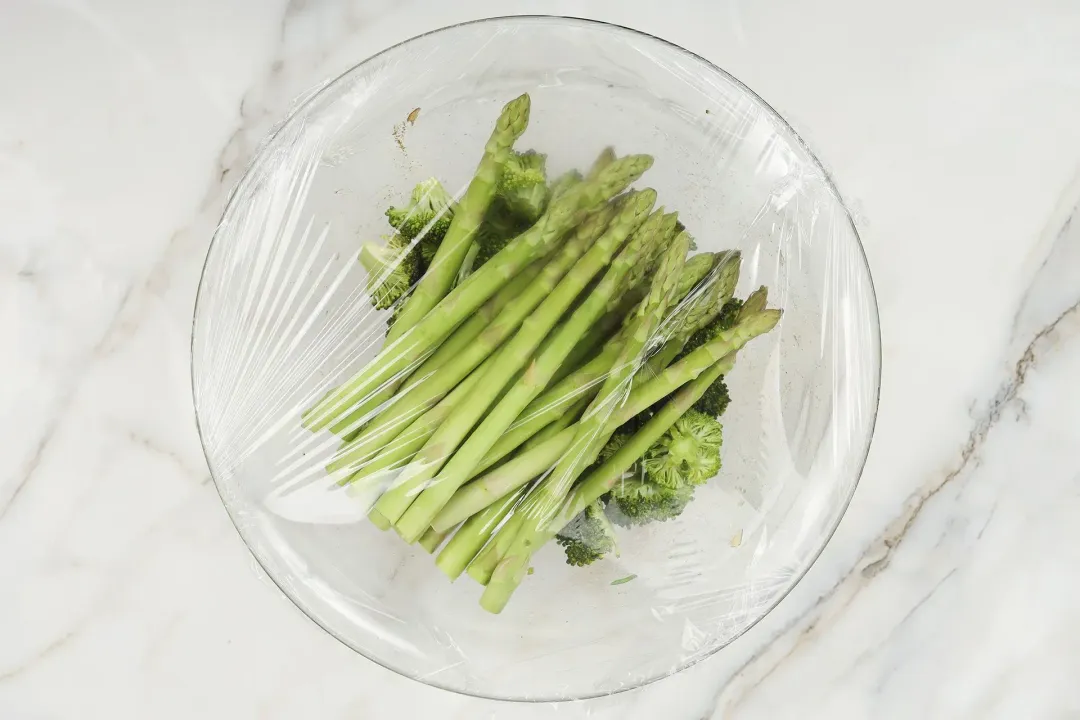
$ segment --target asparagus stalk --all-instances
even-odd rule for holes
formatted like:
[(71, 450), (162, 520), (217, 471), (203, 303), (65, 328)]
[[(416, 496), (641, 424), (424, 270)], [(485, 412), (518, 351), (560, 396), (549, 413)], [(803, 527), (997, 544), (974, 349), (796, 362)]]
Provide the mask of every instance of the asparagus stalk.
[(490, 612), (500, 612), (524, 576), (535, 545), (559, 510), (572, 486), (582, 471), (590, 464), (611, 433), (606, 430), (614, 407), (623, 402), (628, 392), (629, 383), (640, 364), (640, 359), (671, 302), (677, 288), (679, 275), (689, 247), (689, 236), (683, 231), (665, 250), (648, 296), (638, 308), (632, 331), (611, 374), (577, 426), (571, 452), (564, 455), (551, 473), (530, 494), (523, 523), (497, 566), (481, 598), (481, 606)]
[[(655, 404), (721, 361), (725, 363), (725, 373), (733, 365), (736, 352), (753, 338), (771, 331), (781, 316), (778, 310), (755, 310), (748, 315), (742, 314), (738, 324), (640, 385), (635, 384), (626, 402), (613, 415), (606, 430), (612, 432), (624, 423)], [(508, 461), (460, 488), (432, 522), (432, 527), (438, 530), (451, 527), (506, 494), (520, 487), (548, 469), (569, 450), (574, 441), (576, 428), (570, 427), (519, 453)]]
[(417, 543), (430, 554), (434, 554), (449, 533), (451, 531), (443, 532), (437, 532), (429, 528)]
[(387, 336), (387, 344), (391, 344), (413, 327), (447, 294), (457, 276), (474, 238), (493, 199), (506, 161), (509, 157), (514, 143), (528, 127), (531, 103), (527, 93), (512, 100), (504, 106), (484, 150), (479, 166), (464, 195), (458, 203), (451, 223), (429, 267), (410, 294)]
[(578, 183), (553, 200), (537, 223), (513, 240), (500, 252), (456, 287), (407, 333), (384, 347), (375, 359), (352, 378), (316, 404), (303, 418), (304, 426), (314, 431), (327, 427), (359, 406), (369, 411), (379, 403), (372, 403), (386, 387), (393, 387), (457, 326), (530, 263), (549, 254), (566, 231), (580, 222), (589, 211), (618, 194), (651, 166), (652, 158), (646, 155), (633, 155), (618, 159), (601, 171), (596, 178)]
[[(452, 389), (519, 328), (537, 306), (547, 297), (605, 229), (616, 210), (610, 205), (606, 205), (590, 214), (576, 229), (554, 258), (546, 264), (525, 290), (507, 304), (491, 323), (462, 351), (440, 366), (434, 366), (429, 376), (420, 376), (428, 361), (415, 374), (417, 382), (402, 389), (395, 401), (371, 421), (368, 426), (326, 466), (330, 473), (364, 462), (388, 443), (410, 423)], [(447, 342), (455, 341), (456, 333)]]
[[(453, 452), (518, 371), (525, 366), (536, 349), (592, 277), (602, 269), (630, 234), (644, 222), (655, 200), (655, 191), (648, 190), (629, 195), (603, 234), (524, 323), (515, 335), (499, 352), (500, 361), (488, 371), (467, 400), (457, 408), (420, 453), (423, 457), (406, 480), (382, 495), (375, 508), (393, 523), (407, 541), (414, 542), (427, 527), (439, 508), (427, 509), (434, 499), (425, 500), (420, 509), (405, 521), (404, 517), (418, 491), (423, 498), (424, 487), (441, 469), (449, 454)], [(487, 426), (514, 393), (513, 388), (486, 418), (467, 443), (483, 442)], [(525, 381), (534, 375), (536, 363), (522, 376)], [(463, 460), (457, 460), (451, 469), (458, 473)], [(474, 460), (481, 458), (487, 447)], [(567, 334), (561, 330), (556, 337)], [(444, 485), (441, 479), (436, 488)]]
[[(618, 217), (607, 233), (569, 275), (564, 283), (575, 297), (602, 268), (610, 263), (608, 271), (532, 361), (525, 372), (482, 420), (476, 430), (449, 460), (428, 488), (424, 490), (396, 524), (399, 533), (408, 541), (414, 540), (430, 523), (453, 494), (473, 473), (477, 465), (530, 401), (540, 393), (577, 342), (602, 312), (609, 299), (620, 291), (622, 279), (647, 249), (668, 235), (675, 222), (674, 215), (664, 215), (662, 209), (650, 217), (614, 261), (610, 258), (625, 239), (645, 217), (656, 195), (646, 190), (648, 203), (642, 202), (632, 221), (616, 232)], [(542, 306), (530, 320), (543, 321), (539, 328), (523, 327), (521, 335), (546, 333), (550, 317), (567, 309), (574, 298), (557, 303), (553, 293), (549, 309)], [(528, 362), (536, 343), (526, 337), (516, 361), (520, 367)], [(570, 283), (572, 275), (577, 283)]]
[(506, 496), (502, 501), (491, 505), (464, 522), (459, 530), (440, 552), (436, 560), (436, 565), (452, 580), (456, 579), (465, 569), (525, 493), (525, 488), (521, 488), (518, 492)]
[[(565, 412), (567, 408), (584, 397), (591, 398), (617, 358), (621, 345), (617, 339), (586, 365), (568, 376), (532, 401), (506, 433), (502, 434), (480, 463), (475, 472), (482, 472), (504, 457)], [(722, 300), (712, 313), (694, 310), (698, 307), (714, 307), (718, 295), (730, 297), (738, 278), (738, 254), (724, 262), (715, 285), (718, 289), (707, 293), (692, 305), (680, 327), (679, 339), (673, 338), (646, 366), (647, 377), (654, 375), (664, 368), (675, 356), (663, 350), (678, 343), (675, 355), (691, 334), (711, 319), (723, 304)], [(673, 301), (680, 303), (712, 268), (714, 257), (710, 254), (704, 253), (688, 259), (682, 271)]]
[[(510, 302), (520, 295), (545, 265), (539, 261), (527, 267), (511, 282), (507, 284), (472, 316), (455, 330), (422, 365), (411, 374), (397, 394), (400, 398), (419, 383), (433, 375), (436, 370), (448, 364), (472, 345), (476, 338)], [(364, 419), (359, 408), (331, 427), (334, 432), (343, 431), (346, 442), (353, 443), (364, 430), (362, 423)], [(393, 396), (391, 391), (383, 400)], [(379, 422), (378, 415), (372, 421)]]

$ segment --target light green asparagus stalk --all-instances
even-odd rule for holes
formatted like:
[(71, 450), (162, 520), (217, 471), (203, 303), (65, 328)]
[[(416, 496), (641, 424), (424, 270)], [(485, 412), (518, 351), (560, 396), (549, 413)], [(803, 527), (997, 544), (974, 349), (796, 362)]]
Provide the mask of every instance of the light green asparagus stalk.
[[(657, 238), (667, 237), (674, 224), (674, 218), (657, 211), (612, 262), (611, 257), (624, 238), (632, 232), (628, 230), (615, 237), (608, 248), (601, 248), (604, 237), (567, 277), (581, 271), (574, 289), (575, 297), (600, 270), (610, 262), (610, 268), (571, 315), (545, 343), (545, 347), (529, 362), (532, 349), (518, 356), (521, 365), (528, 363), (528, 369), (510, 388), (505, 395), (483, 418), (478, 427), (447, 463), (429, 487), (425, 489), (395, 525), (400, 535), (410, 542), (426, 528), (453, 494), (473, 473), (477, 465), (523, 410), (543, 389), (582, 336), (601, 314), (610, 297), (624, 287), (622, 279), (646, 249), (657, 243)], [(563, 311), (571, 305), (572, 300), (550, 307), (551, 314)], [(530, 320), (543, 318), (543, 306)], [(640, 221), (648, 209), (642, 204), (643, 212), (634, 221)], [(655, 196), (650, 193), (649, 208)], [(523, 333), (533, 329), (525, 327)]]
[(457, 276), (474, 238), (493, 199), (506, 162), (512, 151), (513, 145), (528, 126), (531, 102), (527, 92), (504, 106), (484, 150), (479, 166), (464, 195), (458, 203), (450, 225), (430, 265), (415, 288), (411, 292), (387, 336), (387, 344), (391, 344), (419, 322), (449, 291)]
[(523, 487), (515, 493), (507, 495), (502, 501), (493, 504), (466, 520), (455, 535), (439, 554), (435, 563), (452, 581), (460, 575), (523, 496), (527, 489)]
[[(645, 220), (655, 200), (655, 191), (647, 190), (629, 195), (607, 229), (525, 322), (511, 340), (499, 350), (500, 361), (485, 375), (469, 398), (452, 413), (450, 417), (418, 455), (417, 467), (399, 484), (385, 493), (374, 506), (376, 510), (391, 521), (408, 542), (414, 542), (430, 523), (438, 507), (425, 520), (420, 517), (432, 500), (426, 500), (420, 510), (403, 523), (404, 516), (418, 493), (423, 497), (424, 488), (453, 453), (515, 375), (526, 366), (536, 349), (589, 282), (610, 260), (611, 256)], [(513, 388), (485, 418), (482, 425), (471, 435), (466, 447), (485, 434), (484, 426), (494, 417), (501, 417), (500, 410), (514, 393)], [(538, 363), (534, 362), (522, 377), (525, 382), (532, 376)], [(451, 469), (456, 472), (462, 461), (458, 459)], [(556, 336), (565, 335), (565, 327)], [(506, 423), (512, 422), (516, 414)]]
[[(375, 417), (359, 435), (341, 451), (326, 468), (331, 473), (363, 462), (370, 458), (454, 387), (497, 349), (551, 293), (558, 284), (603, 232), (615, 213), (615, 208), (608, 204), (591, 213), (572, 233), (570, 238), (521, 293), (514, 297), (465, 349), (438, 366), (433, 366), (430, 374), (401, 390), (393, 403)], [(430, 363), (426, 362), (413, 376), (418, 377)], [(455, 340), (457, 332), (447, 342)]]
[[(430, 377), (436, 369), (443, 367), (471, 346), (476, 338), (510, 302), (519, 296), (544, 267), (544, 262), (538, 261), (523, 270), (514, 280), (507, 284), (472, 316), (461, 325), (409, 377), (397, 394), (400, 398), (417, 384)], [(362, 432), (361, 422), (363, 418), (358, 409), (331, 427), (333, 432), (337, 432), (341, 429), (345, 430), (344, 439), (348, 442), (354, 442)]]
[[(607, 493), (624, 474), (704, 393), (717, 378), (729, 371), (734, 359), (732, 354), (719, 362), (685, 386), (625, 444), (607, 461), (583, 478), (548, 526), (545, 527), (533, 551), (549, 541), (575, 516), (587, 506)], [(513, 543), (515, 536), (528, 520), (527, 512), (517, 512), (505, 521), (503, 526), (495, 534), (473, 560), (457, 556), (453, 559), (456, 564), (467, 563), (468, 575), (483, 585), (489, 585), (495, 571)], [(456, 555), (462, 555), (475, 544), (475, 539), (467, 544), (464, 539)], [(522, 486), (516, 493), (526, 492)]]
[(377, 406), (380, 391), (394, 386), (462, 322), (531, 262), (546, 256), (554, 249), (566, 231), (579, 223), (589, 211), (617, 195), (651, 166), (652, 158), (646, 155), (634, 155), (620, 158), (607, 167), (594, 179), (578, 183), (553, 200), (537, 223), (513, 240), (500, 252), (457, 286), (405, 335), (383, 347), (378, 356), (356, 375), (314, 406), (303, 418), (305, 427), (315, 431), (327, 427), (359, 406), (370, 410)]
[(401, 468), (417, 453), (458, 404), (467, 396), (486, 371), (497, 359), (497, 354), (493, 354), (445, 397), (413, 422), (392, 440), (376, 455), (361, 465), (357, 471), (345, 481), (350, 484)]
[[(635, 384), (626, 402), (615, 411), (605, 432), (613, 432), (621, 425), (663, 399), (720, 362), (727, 363), (725, 372), (733, 365), (736, 352), (752, 339), (771, 330), (779, 320), (779, 310), (759, 310), (746, 315), (740, 315), (740, 323), (640, 385)], [(460, 488), (432, 522), (432, 527), (439, 530), (451, 527), (506, 494), (520, 487), (547, 470), (572, 447), (577, 427), (570, 427), (520, 452), (506, 462)]]
[[(567, 408), (582, 398), (591, 399), (617, 358), (621, 348), (621, 339), (616, 339), (591, 361), (550, 388), (530, 403), (511, 427), (500, 437), (475, 470), (474, 475), (490, 467), (557, 418), (561, 417)], [(689, 258), (683, 268), (673, 302), (678, 304), (702, 281), (712, 268), (714, 259), (711, 254), (704, 253)], [(712, 314), (695, 309), (715, 302), (721, 292), (710, 289), (705, 296), (695, 300), (679, 330), (681, 341), (673, 337), (664, 347), (677, 342), (679, 350), (690, 335), (720, 311), (718, 306)], [(716, 283), (730, 297), (738, 277), (737, 256), (734, 263), (735, 273), (723, 269)], [(650, 360), (644, 370), (650, 378), (669, 364), (674, 356), (662, 349), (654, 358), (663, 354), (663, 364)], [(674, 307), (669, 317), (679, 309)], [(725, 263), (725, 269), (733, 263)]]
[(682, 231), (664, 251), (649, 294), (638, 308), (631, 333), (624, 345), (623, 351), (603, 387), (578, 424), (571, 450), (561, 458), (553, 471), (530, 494), (522, 513), (525, 517), (513, 541), (499, 562), (481, 598), (481, 607), (493, 613), (499, 613), (524, 577), (536, 543), (543, 536), (549, 523), (557, 514), (578, 476), (593, 460), (612, 432), (606, 431), (614, 409), (625, 400), (634, 373), (641, 364), (641, 358), (671, 303), (690, 242), (689, 236)]
[(445, 539), (450, 531), (439, 533), (430, 528), (421, 538), (417, 543), (430, 554), (434, 554), (435, 552)]

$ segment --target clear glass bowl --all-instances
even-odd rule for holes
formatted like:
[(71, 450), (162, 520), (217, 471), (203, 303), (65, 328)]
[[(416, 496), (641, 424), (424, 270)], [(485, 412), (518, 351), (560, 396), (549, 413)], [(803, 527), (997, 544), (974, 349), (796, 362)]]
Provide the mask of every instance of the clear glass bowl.
[[(874, 290), (857, 232), (829, 176), (803, 141), (764, 101), (730, 75), (677, 46), (625, 28), (568, 18), (518, 16), (454, 26), (410, 40), (357, 65), (306, 100), (267, 141), (233, 195), (208, 254), (197, 300), (192, 343), (194, 399), (203, 447), (220, 494), (241, 535), (268, 574), (308, 616), (354, 650), (406, 676), (449, 690), (498, 699), (546, 701), (585, 698), (630, 689), (681, 670), (724, 647), (766, 614), (804, 574), (832, 535), (856, 486), (871, 439), (878, 398), (881, 347)], [(744, 259), (739, 296), (764, 283), (785, 315), (777, 330), (747, 346), (728, 379), (734, 401), (725, 416), (724, 466), (678, 520), (621, 533), (621, 556), (583, 569), (568, 567), (555, 545), (535, 556), (535, 571), (501, 615), (489, 615), (476, 604), (481, 589), (465, 576), (450, 585), (425, 552), (367, 523), (363, 502), (333, 488), (321, 466), (337, 440), (299, 429), (299, 412), (324, 391), (362, 367), (379, 346), (385, 320), (363, 293), (365, 274), (355, 258), (360, 242), (387, 232), (383, 210), (430, 174), (454, 190), (467, 183), (500, 106), (524, 90), (532, 94), (532, 123), (519, 145), (549, 153), (549, 171), (586, 167), (603, 146), (655, 155), (655, 165), (637, 185), (656, 187), (662, 204), (676, 210), (703, 250), (741, 249)], [(610, 584), (633, 573), (633, 582)]]

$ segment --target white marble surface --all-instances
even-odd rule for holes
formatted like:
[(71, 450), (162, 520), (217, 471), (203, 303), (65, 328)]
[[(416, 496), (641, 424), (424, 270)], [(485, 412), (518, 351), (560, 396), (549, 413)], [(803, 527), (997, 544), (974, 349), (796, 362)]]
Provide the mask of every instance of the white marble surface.
[(441, 3), (221, 0), (174, 3), (127, 0), (0, 0), (0, 493), (0, 718), (511, 718), (1080, 718), (1080, 712), (1080, 383), (1080, 5), (1072, 0), (867, 3), (856, 0), (671, 2), (516, 2), (516, 11), (586, 15), (637, 27), (694, 49), (734, 73), (778, 108), (821, 154), (856, 209), (879, 291), (884, 339), (884, 379), (878, 431), (860, 489), (833, 542), (800, 586), (756, 629), (714, 658), (651, 688), (589, 703), (533, 706), (500, 704), (452, 695), (397, 677), (347, 650), (298, 613), (257, 569), (231, 525), (209, 480), (193, 426), (188, 377), (189, 326), (197, 275), (221, 205), (263, 135), (302, 90), (400, 39), (453, 22), (507, 11), (493, 0)]

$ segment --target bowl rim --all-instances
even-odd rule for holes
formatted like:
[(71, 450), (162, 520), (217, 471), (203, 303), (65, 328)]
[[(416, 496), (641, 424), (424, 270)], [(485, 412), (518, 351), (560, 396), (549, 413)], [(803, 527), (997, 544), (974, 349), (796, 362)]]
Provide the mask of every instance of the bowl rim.
[(655, 41), (721, 75), (754, 100), (786, 131), (823, 177), (827, 188), (839, 204), (850, 227), (868, 282), (870, 304), (875, 322), (871, 339), (877, 358), (874, 396), (870, 414), (867, 437), (854, 481), (821, 545), (806, 564), (758, 617), (725, 642), (668, 670), (615, 689), (577, 695), (530, 696), (500, 696), (444, 684), (419, 674), (414, 674), (372, 655), (339, 635), (325, 623), (290, 590), (289, 584), (277, 578), (251, 540), (235, 509), (227, 499), (209, 456), (199, 416), (195, 385), (195, 333), (203, 287), (212, 251), (224, 227), (220, 220), (208, 245), (196, 290), (189, 352), (192, 398), (196, 429), (206, 462), (221, 502), (242, 541), (263, 572), (300, 612), (336, 640), (371, 662), (402, 677), (463, 696), (487, 700), (520, 704), (541, 704), (586, 701), (640, 689), (673, 676), (710, 658), (742, 637), (772, 612), (809, 573), (833, 538), (848, 509), (861, 480), (874, 438), (881, 397), (882, 357), (880, 314), (876, 289), (865, 248), (852, 212), (833, 177), (810, 146), (792, 125), (764, 98), (732, 74), (697, 53), (656, 35), (612, 22), (566, 15), (545, 14), (491, 16), (455, 23), (425, 32), (396, 43), (352, 65), (334, 77), (314, 86), (299, 96), (290, 107), (285, 117), (275, 125), (256, 148), (242, 175), (228, 195), (220, 217), (225, 218), (268, 147), (286, 127), (322, 94), (362, 67), (417, 40), (464, 27), (508, 23), (537, 23), (554, 21), (609, 30)]

